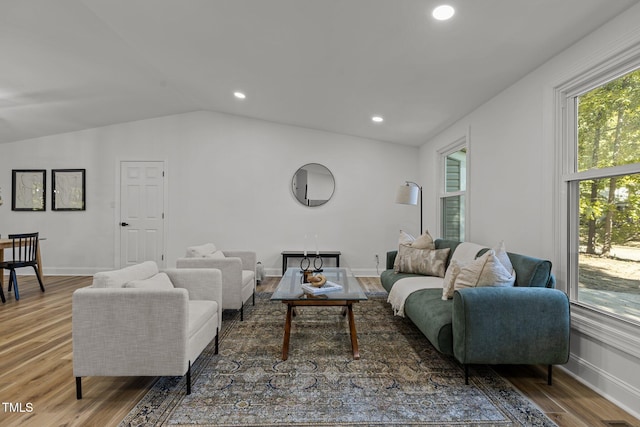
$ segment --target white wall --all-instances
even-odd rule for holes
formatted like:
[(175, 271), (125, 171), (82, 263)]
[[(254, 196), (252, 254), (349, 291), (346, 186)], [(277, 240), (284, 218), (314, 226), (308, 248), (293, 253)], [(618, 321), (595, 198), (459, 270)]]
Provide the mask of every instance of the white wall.
[[(554, 89), (570, 78), (595, 66), (610, 56), (640, 41), (640, 6), (636, 6), (530, 74), (422, 146), (420, 150), (420, 181), (425, 183), (425, 222), (430, 229), (438, 230), (439, 159), (438, 151), (466, 135), (469, 139), (469, 241), (492, 246), (504, 238), (508, 250), (553, 260), (555, 266), (560, 266), (559, 237), (557, 232), (561, 219), (558, 214), (556, 193), (559, 186), (556, 170), (556, 152), (554, 128)], [(571, 337), (571, 360), (566, 366), (573, 374), (636, 415), (640, 416), (640, 360), (636, 351), (621, 351), (598, 339), (574, 328)], [(561, 274), (558, 278), (560, 289), (567, 285)]]
[[(117, 162), (124, 160), (164, 160), (167, 164), (168, 200), (166, 266), (174, 266), (176, 258), (184, 255), (186, 246), (211, 241), (223, 249), (255, 249), (268, 274), (280, 274), (281, 250), (302, 250), (305, 234), (318, 237), (320, 250), (340, 250), (343, 254), (341, 262), (359, 274), (376, 274), (375, 254), (380, 255), (380, 271), (384, 270), (385, 253), (396, 246), (398, 229), (417, 230), (418, 212), (417, 207), (394, 204), (395, 190), (407, 179), (417, 179), (417, 148), (209, 112), (198, 112), (128, 123), (0, 145), (0, 186), (5, 203), (0, 208), (0, 233), (37, 230), (48, 240), (42, 243), (44, 274), (87, 274), (116, 267), (116, 235), (119, 218), (116, 211)], [(56, 168), (85, 168), (87, 180), (87, 210), (83, 212), (52, 212), (48, 196), (46, 212), (11, 212), (11, 169), (47, 169), (47, 184), (50, 191), (50, 170)], [(336, 181), (334, 197), (324, 206), (313, 208), (301, 206), (292, 196), (291, 178), (299, 167), (310, 162), (322, 163), (332, 171)]]

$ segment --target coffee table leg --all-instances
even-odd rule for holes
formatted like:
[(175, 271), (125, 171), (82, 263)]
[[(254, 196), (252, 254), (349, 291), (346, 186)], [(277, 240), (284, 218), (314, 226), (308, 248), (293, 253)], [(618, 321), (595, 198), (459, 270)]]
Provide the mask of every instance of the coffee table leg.
[(291, 304), (287, 304), (287, 311), (285, 323), (284, 339), (283, 344), (282, 356), (282, 360), (288, 360), (288, 352), (290, 336), (291, 325), (292, 319), (292, 314), (293, 308)]
[(360, 358), (359, 350), (358, 346), (357, 335), (355, 324), (355, 320), (353, 310), (353, 305), (348, 303), (347, 308), (349, 321), (353, 358), (358, 361)]

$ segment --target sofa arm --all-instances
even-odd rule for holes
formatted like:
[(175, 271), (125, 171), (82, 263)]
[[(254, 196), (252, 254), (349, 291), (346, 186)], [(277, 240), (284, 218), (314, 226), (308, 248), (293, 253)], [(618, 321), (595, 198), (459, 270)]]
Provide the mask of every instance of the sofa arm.
[(386, 261), (386, 269), (393, 269), (394, 267), (395, 259), (397, 255), (398, 251), (394, 250), (395, 251), (389, 251), (387, 252)]
[(257, 261), (257, 257), (256, 252), (250, 251), (235, 250), (231, 251), (224, 250), (223, 252), (226, 257), (231, 257), (240, 258), (242, 265), (242, 270), (249, 270), (255, 273), (256, 269)]
[(176, 288), (182, 288), (188, 290), (189, 300), (203, 300), (216, 301), (218, 304), (218, 325), (222, 325), (222, 275), (220, 270), (216, 269), (194, 268), (195, 269), (185, 268), (177, 268), (163, 270), (169, 277), (171, 281)]
[(453, 303), (453, 345), (455, 359), (464, 364), (476, 363), (483, 364), (543, 364), (550, 365), (567, 363), (569, 355), (570, 311), (568, 296), (561, 291), (545, 288), (502, 288), (484, 287), (457, 290), (454, 294)]
[(237, 286), (241, 286), (242, 268), (242, 260), (237, 257), (228, 257), (224, 258), (178, 258), (176, 262), (177, 269), (190, 268), (198, 268), (217, 269), (221, 271), (223, 282), (237, 282)]
[(187, 370), (186, 354), (188, 334), (188, 290), (182, 289), (81, 288), (75, 291), (72, 297), (72, 322), (73, 364), (74, 376), (128, 376), (183, 375)]

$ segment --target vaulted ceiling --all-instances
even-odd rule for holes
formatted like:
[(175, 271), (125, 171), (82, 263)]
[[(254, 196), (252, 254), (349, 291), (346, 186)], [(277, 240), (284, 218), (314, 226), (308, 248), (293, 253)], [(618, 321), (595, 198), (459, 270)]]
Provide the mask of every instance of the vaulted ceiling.
[[(639, 0), (335, 0), (1, 0), (0, 5), (0, 142), (7, 142), (154, 117), (201, 110), (213, 111), (417, 146), (632, 5)], [(457, 12), (450, 21), (435, 21), (431, 16), (432, 7), (444, 2), (453, 5)], [(246, 100), (234, 98), (234, 91), (246, 93)], [(383, 117), (381, 124), (370, 121), (375, 114)]]

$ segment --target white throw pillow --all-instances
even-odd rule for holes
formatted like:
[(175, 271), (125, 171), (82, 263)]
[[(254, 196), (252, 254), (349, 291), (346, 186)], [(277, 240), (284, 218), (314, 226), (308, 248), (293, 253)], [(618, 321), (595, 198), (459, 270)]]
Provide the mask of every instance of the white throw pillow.
[(412, 248), (423, 249), (428, 249), (435, 250), (435, 245), (434, 240), (427, 229), (423, 234), (414, 240), (411, 244)]
[(415, 237), (410, 234), (405, 232), (402, 230), (400, 230), (399, 242), (399, 245), (404, 245), (409, 246), (415, 241)]
[(186, 255), (188, 257), (207, 257), (217, 251), (216, 246), (212, 243), (206, 243), (206, 244), (195, 246), (188, 247)]
[(506, 270), (515, 274), (512, 264), (506, 250), (505, 246), (504, 241), (500, 241), (494, 250), (495, 251), (495, 255), (505, 268)]
[(453, 298), (454, 288), (455, 281), (460, 272), (462, 264), (458, 260), (452, 259), (447, 269), (446, 270), (443, 282), (443, 292), (442, 299), (445, 300)]
[(217, 259), (222, 259), (226, 258), (223, 252), (219, 250), (216, 251), (210, 254), (203, 256), (204, 258)]
[(154, 289), (173, 289), (174, 287), (170, 279), (166, 273), (162, 272), (147, 279), (130, 281), (126, 283), (124, 287), (129, 288)]
[(461, 267), (460, 271), (455, 280), (454, 288), (459, 289), (471, 287), (481, 287), (485, 286), (502, 287), (514, 286), (515, 276), (512, 272), (507, 270), (495, 255), (495, 251), (491, 249), (475, 260)]

